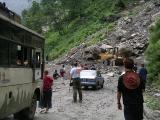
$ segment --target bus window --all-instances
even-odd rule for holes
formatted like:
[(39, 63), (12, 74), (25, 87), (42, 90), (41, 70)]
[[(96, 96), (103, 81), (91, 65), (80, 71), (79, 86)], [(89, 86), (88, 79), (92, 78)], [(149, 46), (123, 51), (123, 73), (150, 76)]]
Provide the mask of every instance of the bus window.
[(5, 21), (0, 21), (0, 36), (3, 36), (3, 38), (10, 39), (11, 39), (11, 28), (7, 25), (5, 25), (7, 24), (3, 22)]
[(36, 52), (36, 68), (40, 68), (41, 59), (40, 52)]
[(23, 63), (25, 67), (31, 67), (32, 65), (32, 60), (33, 56), (32, 58), (33, 54), (32, 51), (34, 50), (32, 48), (24, 47), (23, 55), (24, 53), (23, 57), (25, 58), (23, 58), (24, 62)]
[(10, 46), (11, 44), (10, 48), (11, 54), (11, 64), (14, 65), (22, 65), (23, 59), (23, 49), (21, 45), (16, 45), (18, 44), (11, 43)]
[(8, 50), (9, 49), (8, 42), (1, 39), (0, 40), (0, 65), (8, 65), (9, 61)]

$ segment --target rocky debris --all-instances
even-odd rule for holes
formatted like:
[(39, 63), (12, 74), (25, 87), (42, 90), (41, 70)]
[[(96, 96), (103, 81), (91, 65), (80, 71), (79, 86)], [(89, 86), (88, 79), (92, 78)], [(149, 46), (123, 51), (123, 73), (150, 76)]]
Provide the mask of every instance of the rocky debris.
[(85, 49), (84, 48), (83, 55), (83, 59), (86, 60), (96, 60), (100, 58), (99, 54), (101, 53), (101, 48), (100, 50), (99, 46), (95, 45), (88, 47)]
[(108, 49), (112, 49), (113, 47), (109, 45), (105, 44), (102, 44), (100, 47), (100, 49), (104, 50)]
[(159, 93), (155, 93), (154, 96), (159, 97), (160, 97), (160, 91)]
[(113, 77), (114, 77), (114, 73), (112, 72), (108, 73), (107, 72), (106, 76)]
[(63, 57), (56, 61), (58, 62), (55, 62), (60, 64), (67, 63), (71, 63), (77, 61), (81, 62), (92, 61), (100, 59), (100, 55), (99, 54), (103, 51), (102, 49), (112, 48), (111, 46), (103, 44), (95, 45), (94, 45), (87, 47), (87, 45), (83, 43), (82, 45), (75, 47), (68, 52), (69, 53), (63, 56)]
[(153, 20), (151, 21), (155, 21), (160, 18), (160, 12), (159, 12), (155, 14), (154, 14), (151, 19)]
[(160, 1), (159, 0), (155, 0), (154, 3), (154, 4), (156, 7), (160, 7)]
[(149, 109), (146, 107), (144, 109), (144, 115), (147, 120), (160, 120), (160, 111), (157, 110), (153, 111)]
[(76, 61), (81, 61), (84, 59), (81, 59), (83, 55), (83, 50), (88, 46), (84, 43), (80, 44), (80, 45), (73, 48), (66, 54), (61, 57), (60, 58), (55, 60), (54, 62), (57, 64), (65, 64), (63, 63), (68, 64), (72, 63)]
[[(118, 25), (114, 28), (114, 30), (108, 33), (107, 34), (107, 38), (103, 40), (103, 42), (93, 46), (88, 47), (87, 42), (89, 42), (92, 38), (93, 37), (100, 33), (106, 33), (106, 29), (101, 29), (103, 30), (98, 31), (94, 34), (87, 37), (85, 41), (87, 41), (86, 42), (81, 44), (82, 45), (77, 46), (72, 49), (68, 53), (58, 60), (56, 61), (59, 63), (71, 63), (75, 61), (79, 61), (85, 63), (87, 59), (88, 60), (94, 61), (95, 59), (99, 58), (99, 55), (98, 55), (103, 44), (112, 46), (112, 47), (125, 48), (126, 48), (133, 52), (131, 54), (137, 57), (142, 55), (147, 47), (148, 46), (149, 32), (148, 28), (160, 15), (160, 9), (159, 2), (153, 1), (146, 2), (146, 1), (142, 0), (139, 7), (133, 8), (135, 10), (129, 11), (132, 12), (137, 12), (137, 14), (135, 15), (122, 17), (120, 18), (116, 18), (119, 20), (115, 23)], [(108, 16), (107, 20), (108, 19), (112, 19), (116, 16)]]
[(160, 6), (158, 6), (158, 3), (153, 3), (155, 2), (151, 1), (146, 3), (142, 6), (141, 4), (142, 10), (135, 16), (129, 16), (120, 18), (117, 22), (117, 26), (115, 28), (109, 35), (107, 38), (106, 42), (112, 45), (112, 46), (115, 45), (119, 47), (127, 47), (131, 49), (137, 56), (142, 54), (146, 48), (148, 43), (148, 37), (149, 35), (148, 26), (154, 22), (160, 15), (159, 10), (160, 10)]
[(130, 48), (125, 48), (123, 47), (119, 49), (119, 54), (125, 58), (133, 56), (134, 54)]

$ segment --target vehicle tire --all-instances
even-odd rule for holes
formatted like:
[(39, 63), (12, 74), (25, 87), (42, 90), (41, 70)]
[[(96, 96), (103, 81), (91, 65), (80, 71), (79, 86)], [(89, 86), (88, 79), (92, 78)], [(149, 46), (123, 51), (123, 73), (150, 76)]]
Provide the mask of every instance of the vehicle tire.
[(20, 112), (14, 114), (14, 119), (20, 119), (21, 117), (21, 116)]
[(23, 119), (28, 120), (33, 120), (34, 118), (35, 113), (37, 105), (37, 97), (35, 94), (32, 99), (31, 106), (27, 108), (26, 108), (19, 112), (14, 114), (14, 118), (20, 120), (25, 120)]
[(94, 90), (98, 90), (99, 88), (99, 83), (98, 83), (94, 86), (93, 87)]

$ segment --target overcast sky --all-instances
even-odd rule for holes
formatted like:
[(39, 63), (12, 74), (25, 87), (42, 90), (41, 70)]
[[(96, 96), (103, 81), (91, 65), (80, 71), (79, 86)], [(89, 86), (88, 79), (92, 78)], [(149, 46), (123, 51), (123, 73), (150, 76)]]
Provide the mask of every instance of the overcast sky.
[(0, 0), (0, 2), (5, 2), (7, 7), (11, 10), (15, 12), (20, 15), (23, 10), (29, 7), (30, 7), (32, 2), (30, 2), (34, 0)]

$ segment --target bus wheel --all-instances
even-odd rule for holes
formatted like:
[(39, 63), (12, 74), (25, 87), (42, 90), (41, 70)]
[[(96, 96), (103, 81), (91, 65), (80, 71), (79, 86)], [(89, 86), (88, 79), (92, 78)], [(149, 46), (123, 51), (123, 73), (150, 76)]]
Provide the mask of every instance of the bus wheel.
[(32, 102), (30, 107), (28, 108), (23, 109), (23, 110), (15, 114), (14, 113), (14, 118), (20, 120), (24, 120), (25, 117), (25, 120), (33, 120), (34, 118), (35, 113), (37, 105), (37, 98), (35, 94), (32, 99)]
[(32, 103), (30, 107), (29, 107), (27, 111), (26, 109), (26, 118), (30, 119), (28, 120), (33, 120), (34, 119), (35, 111), (36, 113), (37, 102), (37, 98), (36, 94), (35, 94), (32, 99)]

